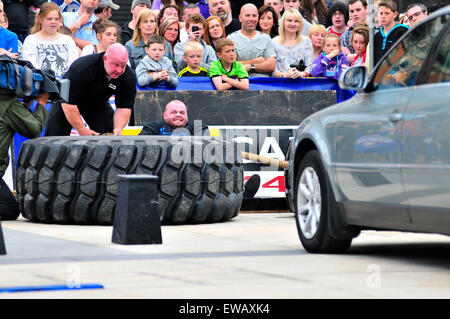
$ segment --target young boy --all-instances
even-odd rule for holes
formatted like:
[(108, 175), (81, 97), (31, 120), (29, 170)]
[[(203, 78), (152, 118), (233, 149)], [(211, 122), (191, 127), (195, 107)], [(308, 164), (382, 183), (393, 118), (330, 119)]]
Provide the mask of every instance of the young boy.
[(325, 36), (323, 43), (323, 49), (324, 53), (320, 54), (314, 61), (312, 65), (311, 76), (314, 77), (325, 77), (332, 78), (338, 80), (342, 72), (349, 67), (349, 63), (345, 54), (341, 50), (340, 41), (339, 37), (335, 34), (330, 33)]
[(334, 33), (340, 37), (344, 32), (348, 30), (347, 25), (349, 18), (349, 13), (346, 5), (342, 2), (339, 1), (332, 4), (328, 12), (328, 18), (333, 24), (327, 29), (328, 33)]
[(248, 74), (242, 63), (236, 61), (236, 54), (233, 40), (226, 38), (217, 40), (215, 45), (217, 54), (219, 60), (213, 62), (210, 67), (209, 74), (217, 90), (227, 90), (233, 88), (243, 90), (249, 90), (249, 83)]
[(178, 76), (181, 77), (185, 76), (196, 77), (203, 77), (208, 76), (208, 71), (204, 68), (199, 66), (202, 58), (202, 47), (199, 42), (190, 41), (185, 44), (184, 49), (184, 54), (183, 59), (187, 64), (188, 66), (179, 72)]
[(378, 12), (378, 16), (381, 27), (379, 32), (375, 34), (374, 39), (374, 66), (381, 58), (390, 48), (404, 33), (408, 31), (409, 27), (405, 25), (396, 23), (395, 20), (398, 14), (397, 9), (397, 4), (390, 0), (386, 0), (379, 3)]
[(136, 69), (137, 82), (141, 87), (155, 84), (164, 83), (172, 87), (176, 87), (178, 84), (178, 78), (173, 66), (172, 61), (168, 58), (164, 56), (165, 48), (164, 38), (159, 35), (152, 35), (148, 41), (146, 50), (148, 55), (143, 58), (139, 63)]

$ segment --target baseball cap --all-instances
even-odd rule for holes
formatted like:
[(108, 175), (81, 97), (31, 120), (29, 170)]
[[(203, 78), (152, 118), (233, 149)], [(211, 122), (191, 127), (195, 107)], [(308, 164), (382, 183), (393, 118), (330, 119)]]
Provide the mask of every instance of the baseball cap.
[(110, 7), (114, 10), (118, 10), (120, 7), (120, 6), (112, 2), (112, 0), (100, 0), (99, 3), (98, 7), (100, 8), (103, 7)]
[(140, 4), (145, 4), (149, 6), (151, 9), (152, 5), (152, 1), (150, 0), (133, 0), (131, 7), (131, 9), (134, 9), (134, 7)]

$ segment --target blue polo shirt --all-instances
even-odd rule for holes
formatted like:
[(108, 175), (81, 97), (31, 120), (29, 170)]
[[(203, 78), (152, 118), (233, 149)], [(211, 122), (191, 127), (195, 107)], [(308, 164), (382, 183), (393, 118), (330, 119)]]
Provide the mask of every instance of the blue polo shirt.
[(18, 53), (18, 36), (14, 33), (2, 27), (0, 27), (0, 48), (2, 48), (8, 51), (8, 50), (12, 48), (12, 53)]
[[(93, 14), (92, 14), (89, 22), (81, 27), (74, 35), (74, 37), (80, 39), (92, 42), (94, 44), (98, 44), (98, 39), (97, 39), (95, 30), (93, 28), (93, 24), (98, 18)], [(64, 25), (68, 27), (74, 23), (78, 18), (79, 11), (75, 11), (77, 12), (64, 12), (62, 13), (64, 21)]]

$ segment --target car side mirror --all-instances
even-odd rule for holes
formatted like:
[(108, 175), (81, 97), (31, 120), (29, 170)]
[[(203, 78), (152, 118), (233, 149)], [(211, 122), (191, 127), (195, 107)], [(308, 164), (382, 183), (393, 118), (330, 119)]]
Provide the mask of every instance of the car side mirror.
[(344, 71), (341, 75), (339, 80), (339, 84), (340, 88), (350, 90), (363, 90), (367, 87), (368, 81), (368, 74), (366, 66), (354, 66)]

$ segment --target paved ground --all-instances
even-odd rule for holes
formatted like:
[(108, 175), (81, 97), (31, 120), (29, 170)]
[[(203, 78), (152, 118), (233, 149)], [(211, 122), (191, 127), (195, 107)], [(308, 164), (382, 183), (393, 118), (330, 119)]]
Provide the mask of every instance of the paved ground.
[(232, 298), (272, 299), (289, 298), (450, 298), (450, 237), (437, 235), (366, 231), (354, 240), (351, 250), (345, 255), (317, 255), (305, 253), (298, 239), (293, 213), (242, 213), (230, 222), (198, 225), (162, 226), (163, 244), (123, 246), (111, 243), (112, 226), (76, 226), (35, 224), (21, 218), (16, 221), (3, 221), (2, 226), (8, 255), (0, 256), (0, 287), (35, 286), (54, 285), (101, 284), (105, 289), (96, 289), (10, 293), (0, 293), (0, 298), (193, 298), (217, 299)]

